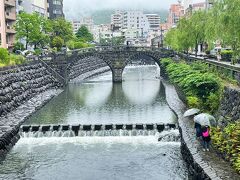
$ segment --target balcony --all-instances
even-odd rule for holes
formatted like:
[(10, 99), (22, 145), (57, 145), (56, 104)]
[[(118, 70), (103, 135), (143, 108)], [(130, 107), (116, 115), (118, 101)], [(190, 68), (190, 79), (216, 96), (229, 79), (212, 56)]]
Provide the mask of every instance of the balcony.
[(5, 14), (5, 18), (8, 20), (16, 20), (16, 13), (10, 12), (6, 12)]
[(11, 34), (15, 34), (16, 32), (12, 26), (7, 25), (6, 28), (6, 33)]
[(16, 5), (16, 0), (5, 0), (5, 4), (6, 6), (15, 7)]

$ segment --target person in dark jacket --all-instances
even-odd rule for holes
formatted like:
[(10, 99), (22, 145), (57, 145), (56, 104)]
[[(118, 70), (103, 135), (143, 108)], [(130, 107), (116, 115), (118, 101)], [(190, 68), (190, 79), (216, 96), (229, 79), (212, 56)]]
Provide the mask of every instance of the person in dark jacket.
[(196, 137), (199, 138), (202, 136), (202, 128), (200, 124), (195, 122), (195, 126), (194, 126), (196, 130)]

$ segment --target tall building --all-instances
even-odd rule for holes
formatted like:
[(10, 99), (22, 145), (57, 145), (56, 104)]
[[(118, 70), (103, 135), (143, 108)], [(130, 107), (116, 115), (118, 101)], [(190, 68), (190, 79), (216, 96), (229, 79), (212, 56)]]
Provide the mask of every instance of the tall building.
[(61, 17), (64, 18), (63, 7), (63, 0), (48, 0), (49, 6), (49, 17), (50, 19), (61, 18)]
[(123, 25), (123, 12), (121, 11), (116, 11), (115, 13), (111, 15), (111, 24), (112, 24), (117, 28), (121, 29)]
[(13, 27), (16, 20), (16, 0), (1, 0), (0, 3), (0, 31), (1, 37), (0, 41), (1, 43), (1, 47), (10, 49), (13, 48), (14, 39), (15, 33), (14, 27)]
[(169, 10), (169, 13), (167, 21), (168, 25), (169, 28), (176, 27), (177, 24), (182, 16), (184, 16), (184, 10), (183, 6), (179, 3), (180, 4), (172, 4)]
[(160, 16), (157, 14), (146, 14), (147, 19), (148, 19), (150, 30), (154, 31), (158, 31), (160, 28), (160, 24), (161, 20), (160, 22)]
[(131, 30), (129, 29), (137, 30), (137, 36), (142, 37), (144, 36), (148, 33), (149, 29), (149, 23), (147, 18), (145, 14), (144, 15), (142, 11), (126, 11), (125, 13), (124, 11), (123, 22), (123, 29)]
[(17, 11), (16, 9), (17, 13), (18, 13), (22, 11), (26, 12), (27, 13), (31, 13), (29, 14), (36, 12), (40, 14), (40, 15), (45, 17), (49, 17), (48, 8), (48, 0), (17, 0)]

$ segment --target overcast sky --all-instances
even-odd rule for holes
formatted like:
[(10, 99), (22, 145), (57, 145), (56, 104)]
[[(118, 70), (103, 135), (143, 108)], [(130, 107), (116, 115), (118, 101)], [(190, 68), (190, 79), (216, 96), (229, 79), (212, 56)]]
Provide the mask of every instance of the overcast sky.
[[(64, 12), (67, 18), (71, 17), (71, 18), (75, 16), (77, 14), (87, 14), (91, 11), (97, 10), (108, 9), (129, 9), (136, 10), (136, 9), (140, 10), (145, 9), (150, 10), (154, 10), (169, 9), (170, 5), (177, 2), (177, 0), (64, 0)], [(205, 0), (193, 0), (193, 2), (202, 2)]]

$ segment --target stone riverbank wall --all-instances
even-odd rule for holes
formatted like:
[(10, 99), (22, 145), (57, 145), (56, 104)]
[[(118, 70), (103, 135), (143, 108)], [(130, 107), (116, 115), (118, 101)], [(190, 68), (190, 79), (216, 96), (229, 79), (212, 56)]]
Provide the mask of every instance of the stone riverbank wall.
[(218, 124), (221, 126), (225, 126), (229, 123), (234, 122), (238, 120), (240, 120), (240, 90), (239, 88), (229, 87), (225, 87), (224, 90), (223, 95), (220, 106), (219, 112), (219, 116), (220, 116)]
[(58, 89), (60, 84), (48, 71), (41, 62), (32, 62), (24, 65), (0, 68), (0, 154), (4, 154), (6, 152), (16, 143), (20, 136), (17, 135), (19, 127), (26, 117), (28, 116), (54, 96), (59, 93)]
[(193, 120), (192, 119), (184, 118), (183, 115), (186, 109), (185, 105), (179, 97), (176, 88), (171, 84), (163, 80), (163, 84), (165, 88), (166, 95), (166, 99), (168, 103), (170, 108), (175, 112), (178, 118), (179, 127), (181, 136), (181, 148), (182, 156), (186, 163), (189, 171), (189, 179), (192, 180), (210, 180), (208, 179), (218, 180), (222, 179), (223, 180), (229, 179), (234, 180), (239, 180), (240, 176), (235, 172), (231, 166), (220, 157), (218, 157), (216, 153), (212, 150), (212, 148), (210, 152), (202, 152), (202, 146), (198, 140), (196, 139)]

